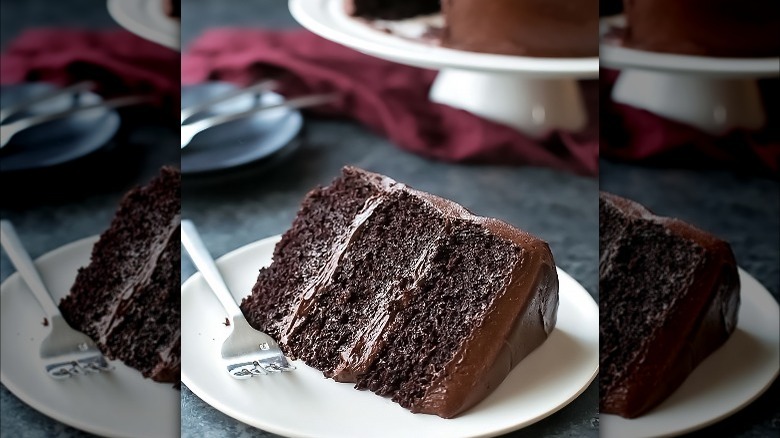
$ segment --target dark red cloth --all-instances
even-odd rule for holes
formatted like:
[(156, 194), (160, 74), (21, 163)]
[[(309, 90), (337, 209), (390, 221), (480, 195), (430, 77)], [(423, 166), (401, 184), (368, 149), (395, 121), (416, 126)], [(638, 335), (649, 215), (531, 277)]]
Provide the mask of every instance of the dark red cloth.
[(758, 131), (735, 130), (720, 136), (713, 136), (688, 125), (669, 120), (644, 110), (613, 102), (610, 94), (620, 72), (604, 69), (600, 73), (601, 85), (601, 157), (624, 161), (638, 161), (650, 164), (673, 165), (688, 167), (713, 167), (728, 168), (745, 173), (775, 176), (780, 174), (780, 97), (780, 81), (774, 79), (758, 81), (767, 117), (765, 127)]
[(589, 127), (581, 134), (553, 133), (540, 141), (533, 140), (506, 126), (484, 120), (467, 112), (431, 102), (427, 95), (437, 72), (402, 65), (365, 55), (319, 37), (306, 31), (273, 31), (253, 29), (215, 29), (206, 33), (192, 44), (182, 58), (182, 84), (193, 84), (211, 80), (227, 81), (245, 85), (262, 78), (277, 78), (281, 83), (280, 92), (286, 96), (337, 91), (345, 96), (343, 101), (319, 112), (353, 118), (389, 138), (403, 148), (426, 157), (455, 162), (467, 162), (540, 165), (594, 176), (598, 169), (598, 86), (595, 80), (583, 84), (587, 105), (591, 110)]
[(106, 97), (134, 94), (150, 94), (160, 97), (160, 103), (179, 106), (180, 86), (179, 80), (180, 62), (179, 53), (143, 39), (125, 30), (89, 30), (62, 28), (40, 28), (27, 30), (8, 44), (0, 58), (0, 85), (39, 81), (63, 85), (85, 80), (94, 80), (97, 84), (97, 92)]

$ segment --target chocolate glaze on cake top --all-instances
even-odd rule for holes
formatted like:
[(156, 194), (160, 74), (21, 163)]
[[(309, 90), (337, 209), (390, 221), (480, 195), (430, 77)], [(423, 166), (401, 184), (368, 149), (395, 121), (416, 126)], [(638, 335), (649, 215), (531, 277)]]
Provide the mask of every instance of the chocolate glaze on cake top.
[[(383, 176), (347, 167), (342, 176), (327, 187), (314, 190), (307, 197), (293, 225), (276, 248), (273, 265), (261, 271), (251, 297), (244, 300), (242, 309), (252, 324), (277, 336), (285, 352), (324, 372), (326, 376), (386, 396), (414, 412), (435, 414), (449, 419), (482, 400), (499, 385), (513, 367), (546, 339), (555, 326), (558, 305), (557, 277), (551, 253), (544, 242), (501, 221), (478, 217), (451, 201), (412, 189)], [(280, 309), (274, 320), (263, 317), (261, 313), (271, 308)]]
[(728, 57), (780, 57), (780, 40), (778, 34), (780, 27), (780, 3), (776, 0), (623, 0), (627, 24), (624, 40), (624, 45), (642, 50), (703, 56)]
[(599, 56), (599, 5), (598, 0), (449, 0), (442, 0), (442, 9), (447, 23), (442, 40), (442, 46), (463, 50), (533, 57), (582, 57)]
[(393, 19), (403, 19), (425, 14), (441, 11), (444, 19), (444, 29), (434, 29), (437, 36), (441, 33), (440, 43), (444, 47), (467, 51), (534, 57), (585, 57), (598, 56), (599, 0), (440, 0), (419, 1), (415, 0), (347, 0), (347, 12), (351, 15), (368, 18)]
[(63, 316), (70, 325), (90, 336), (108, 358), (121, 360), (127, 365), (137, 369), (146, 377), (162, 382), (178, 383), (180, 379), (180, 247), (179, 239), (180, 209), (180, 173), (176, 168), (166, 167), (146, 186), (130, 190), (123, 198), (108, 229), (103, 232), (93, 248), (89, 265), (80, 269), (69, 294), (59, 304)]
[(600, 304), (600, 382), (601, 412), (633, 418), (648, 412), (672, 394), (700, 362), (725, 342), (736, 327), (739, 304), (739, 280), (734, 256), (728, 244), (714, 236), (677, 219), (659, 217), (637, 203), (608, 193), (601, 193), (600, 198), (600, 264), (599, 268)]

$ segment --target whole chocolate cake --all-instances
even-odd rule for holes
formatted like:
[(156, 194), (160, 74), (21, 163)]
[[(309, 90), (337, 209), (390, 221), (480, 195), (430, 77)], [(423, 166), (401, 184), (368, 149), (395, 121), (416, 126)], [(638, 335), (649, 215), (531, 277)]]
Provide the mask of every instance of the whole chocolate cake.
[(102, 233), (93, 248), (89, 265), (80, 269), (69, 294), (59, 304), (60, 309), (68, 324), (92, 337), (106, 357), (117, 359), (138, 370), (146, 377), (161, 382), (179, 383), (180, 379), (180, 190), (181, 176), (177, 169), (165, 167), (157, 177), (144, 187), (133, 189), (124, 196), (108, 229)]
[(414, 0), (395, 1), (359, 0), (347, 0), (348, 12), (354, 15), (370, 18), (398, 19), (411, 17), (423, 13), (430, 13), (440, 9), (443, 14), (445, 24), (441, 40), (441, 46), (468, 51), (536, 57), (580, 57), (599, 56), (599, 0), (593, 0), (448, 0), (419, 2)]
[(558, 304), (558, 281), (553, 257), (546, 243), (499, 220), (475, 216), (456, 203), (409, 188), (386, 177), (348, 166), (329, 186), (309, 192), (294, 222), (276, 246), (272, 265), (260, 271), (256, 285), (240, 306), (252, 325), (276, 338), (287, 355), (298, 358), (333, 379), (386, 396), (415, 413), (429, 413), (450, 419), (479, 402), (496, 388), (516, 364), (544, 342), (555, 326)]
[(680, 220), (657, 216), (637, 203), (611, 194), (600, 193), (600, 255), (599, 276), (600, 298), (600, 412), (633, 418), (648, 412), (674, 392), (701, 361), (723, 344), (735, 329), (740, 299), (737, 266), (729, 244)]
[(627, 24), (624, 40), (626, 46), (649, 51), (717, 57), (780, 57), (780, 3), (776, 0), (623, 0)]

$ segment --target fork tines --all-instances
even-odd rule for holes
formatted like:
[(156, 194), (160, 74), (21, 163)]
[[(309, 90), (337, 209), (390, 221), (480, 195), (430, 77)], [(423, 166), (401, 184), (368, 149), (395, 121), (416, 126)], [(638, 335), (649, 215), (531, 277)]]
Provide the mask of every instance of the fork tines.
[(110, 371), (114, 368), (108, 363), (103, 355), (96, 355), (80, 359), (46, 365), (46, 371), (52, 378), (59, 379), (63, 379), (71, 377), (75, 375), (88, 374)]
[(291, 371), (295, 369), (293, 365), (274, 362), (269, 363), (258, 361), (252, 361), (254, 362), (249, 362), (227, 365), (228, 372), (235, 378), (240, 379), (250, 378), (254, 376), (265, 375), (272, 373), (278, 373), (286, 371)]

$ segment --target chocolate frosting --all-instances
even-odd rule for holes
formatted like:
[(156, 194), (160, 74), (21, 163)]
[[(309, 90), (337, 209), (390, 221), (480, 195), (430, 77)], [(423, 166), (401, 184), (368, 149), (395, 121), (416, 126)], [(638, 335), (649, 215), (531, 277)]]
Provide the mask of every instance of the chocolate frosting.
[(414, 191), (417, 195), (431, 203), (449, 217), (477, 222), (492, 233), (522, 248), (522, 254), (511, 271), (511, 276), (504, 290), (493, 302), (481, 323), (464, 342), (463, 346), (446, 367), (444, 372), (433, 382), (423, 398), (415, 404), (414, 411), (439, 415), (445, 418), (451, 418), (480, 402), (499, 386), (513, 368), (524, 358), (545, 341), (554, 328), (557, 319), (558, 299), (558, 278), (552, 254), (547, 243), (498, 219), (476, 216), (457, 203), (419, 191)]
[[(601, 200), (607, 207), (616, 209), (630, 221), (640, 221), (662, 225), (668, 232), (685, 239), (704, 250), (704, 260), (696, 269), (690, 288), (680, 291), (680, 298), (665, 320), (639, 348), (638, 353), (630, 363), (625, 364), (625, 377), (616, 381), (608, 388), (601, 388), (601, 412), (620, 415), (629, 418), (640, 416), (659, 404), (675, 391), (702, 360), (723, 344), (735, 329), (739, 304), (739, 281), (736, 262), (729, 245), (715, 236), (677, 219), (658, 216), (636, 202), (607, 193), (600, 193)], [(622, 268), (617, 265), (605, 265), (603, 249), (599, 276), (602, 281), (608, 271)], [(601, 289), (601, 294), (620, 294), (622, 291)], [(613, 348), (602, 344), (602, 348)]]
[(447, 23), (442, 40), (443, 46), (461, 50), (536, 57), (580, 57), (599, 56), (599, 4), (598, 0), (449, 0), (442, 0), (442, 9)]
[(624, 0), (624, 7), (627, 23), (624, 39), (624, 45), (642, 50), (706, 56), (741, 57), (780, 57), (780, 39), (777, 34), (780, 27), (780, 2), (774, 0)]
[[(318, 292), (327, 285), (347, 249), (375, 209), (396, 192), (402, 191), (417, 197), (436, 209), (451, 221), (462, 220), (477, 223), (488, 232), (510, 242), (520, 250), (515, 266), (507, 267), (510, 274), (504, 288), (490, 305), (483, 320), (473, 329), (456, 354), (433, 381), (423, 397), (415, 402), (412, 411), (433, 414), (446, 418), (455, 416), (482, 400), (496, 388), (517, 363), (544, 342), (555, 326), (558, 306), (558, 279), (552, 255), (546, 243), (531, 235), (498, 220), (476, 216), (454, 202), (409, 188), (387, 177), (348, 167), (345, 171), (361, 173), (376, 184), (378, 192), (366, 201), (363, 208), (334, 247), (324, 268), (302, 291), (283, 325), (285, 328), (280, 343), (283, 347), (296, 332), (317, 300)], [(349, 345), (341, 351), (341, 362), (329, 376), (340, 382), (352, 382), (373, 363), (381, 347), (384, 332), (396, 330), (396, 315), (407, 306), (412, 292), (425, 276), (440, 239), (445, 238), (449, 230), (445, 225), (418, 258), (413, 269), (414, 279), (408, 287), (400, 289), (395, 296), (382, 303)]]

